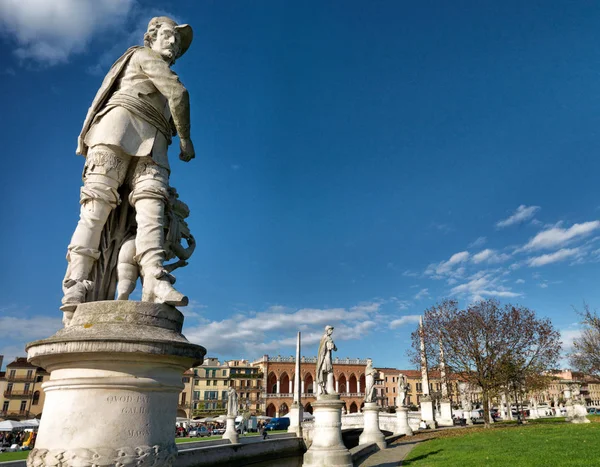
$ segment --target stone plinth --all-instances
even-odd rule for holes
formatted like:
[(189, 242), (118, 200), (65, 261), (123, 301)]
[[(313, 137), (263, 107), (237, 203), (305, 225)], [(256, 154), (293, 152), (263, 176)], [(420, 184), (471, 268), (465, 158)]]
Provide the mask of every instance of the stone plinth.
[(440, 416), (438, 420), (436, 420), (439, 426), (453, 426), (453, 416), (452, 412), (451, 403), (449, 400), (442, 400), (440, 403)]
[(143, 302), (121, 301), (103, 301), (82, 304), (78, 306), (70, 325), (49, 338), (27, 344), (28, 360), (50, 372), (50, 379), (41, 385), (46, 394), (43, 414), (35, 447), (28, 456), (28, 466), (56, 466), (67, 467), (101, 465), (134, 466), (138, 465), (171, 466), (178, 452), (173, 439), (179, 393), (184, 388), (181, 380), (183, 372), (193, 366), (201, 364), (206, 351), (203, 347), (189, 343), (182, 334), (183, 315), (172, 306)]
[(376, 402), (368, 402), (364, 404), (363, 412), (364, 422), (363, 431), (359, 438), (359, 445), (365, 444), (376, 443), (380, 449), (384, 449), (388, 446), (385, 441), (385, 437), (379, 427), (379, 408)]
[(423, 396), (420, 400), (421, 415), (421, 419), (427, 424), (428, 428), (436, 428), (436, 423), (434, 413), (433, 400), (428, 396)]
[(318, 400), (312, 404), (314, 411), (314, 430), (312, 434), (312, 444), (308, 451), (304, 454), (303, 463), (303, 467), (321, 467), (325, 466), (346, 467), (353, 467), (351, 454), (343, 444), (341, 430), (341, 409), (344, 404), (340, 399), (339, 394), (326, 394), (318, 396)]
[(238, 434), (235, 428), (235, 416), (230, 416), (228, 415), (226, 419), (226, 430), (223, 435), (223, 439), (228, 439), (232, 443), (238, 443), (239, 439)]
[(590, 421), (587, 417), (587, 411), (585, 406), (581, 402), (576, 402), (568, 401), (566, 406), (567, 410), (567, 414), (566, 421), (577, 424), (590, 423)]
[(409, 425), (408, 416), (408, 407), (396, 407), (397, 426), (397, 430), (395, 434), (402, 434), (408, 436), (413, 436), (413, 431)]
[(290, 425), (288, 428), (288, 433), (294, 433), (298, 436), (302, 436), (301, 426), (301, 422), (303, 419), (303, 409), (302, 405), (301, 405), (296, 402), (294, 402), (291, 407), (289, 412), (287, 416), (290, 418)]

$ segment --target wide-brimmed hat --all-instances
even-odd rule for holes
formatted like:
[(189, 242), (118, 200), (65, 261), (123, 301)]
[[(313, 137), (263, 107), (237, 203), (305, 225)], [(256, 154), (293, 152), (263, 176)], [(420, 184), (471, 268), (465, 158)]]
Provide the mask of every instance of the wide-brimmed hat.
[(161, 16), (152, 18), (149, 22), (147, 30), (149, 30), (153, 27), (155, 27), (163, 23), (166, 23), (174, 27), (178, 32), (180, 36), (180, 49), (178, 54), (176, 58), (181, 57), (189, 48), (193, 39), (193, 31), (190, 25), (187, 24), (179, 25), (172, 19), (165, 16)]

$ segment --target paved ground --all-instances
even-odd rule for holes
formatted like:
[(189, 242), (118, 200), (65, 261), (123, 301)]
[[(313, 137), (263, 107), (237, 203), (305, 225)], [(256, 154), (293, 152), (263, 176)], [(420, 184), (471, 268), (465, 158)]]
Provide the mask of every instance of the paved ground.
[(379, 451), (365, 459), (358, 465), (361, 467), (389, 467), (402, 465), (401, 462), (416, 445), (434, 437), (434, 434), (422, 433), (424, 434), (412, 437), (404, 437), (388, 446), (387, 449)]

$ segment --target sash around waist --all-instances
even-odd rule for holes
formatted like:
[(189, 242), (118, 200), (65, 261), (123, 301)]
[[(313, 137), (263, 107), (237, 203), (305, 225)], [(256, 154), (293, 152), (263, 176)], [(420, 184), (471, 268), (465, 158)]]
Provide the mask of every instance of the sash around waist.
[(140, 117), (155, 127), (164, 135), (169, 145), (172, 141), (172, 132), (170, 123), (162, 113), (149, 103), (137, 97), (138, 98), (116, 91), (110, 98), (106, 105), (105, 109), (108, 110), (113, 107), (120, 106)]

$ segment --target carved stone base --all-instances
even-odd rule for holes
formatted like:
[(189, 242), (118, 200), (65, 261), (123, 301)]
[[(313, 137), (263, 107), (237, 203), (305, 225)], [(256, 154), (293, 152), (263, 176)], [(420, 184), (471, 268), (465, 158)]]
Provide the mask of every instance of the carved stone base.
[(365, 444), (376, 443), (380, 449), (385, 449), (387, 445), (385, 438), (379, 427), (379, 406), (374, 402), (369, 402), (364, 404), (363, 412), (364, 422), (364, 426), (363, 431), (359, 438), (359, 445)]
[(351, 454), (343, 444), (341, 430), (341, 409), (344, 404), (340, 399), (339, 394), (328, 394), (324, 395), (319, 395), (317, 401), (313, 403), (314, 415), (314, 432), (312, 436), (313, 441), (311, 446), (308, 451), (304, 454), (303, 463), (303, 467), (321, 467), (325, 466), (348, 467), (353, 467)]
[(409, 424), (408, 419), (408, 407), (396, 407), (397, 425), (396, 434), (403, 434), (407, 436), (413, 436), (413, 431)]
[(235, 428), (235, 416), (227, 416), (226, 421), (226, 430), (222, 437), (224, 439), (228, 439), (230, 442), (235, 444), (239, 442), (238, 434)]
[(301, 425), (303, 418), (303, 408), (301, 404), (294, 402), (291, 407), (288, 416), (290, 419), (290, 425), (288, 428), (288, 433), (295, 433), (297, 436), (302, 437), (302, 430)]
[(453, 426), (454, 422), (453, 421), (453, 416), (452, 412), (451, 403), (449, 400), (442, 400), (440, 403), (440, 417), (437, 421), (438, 426)]
[(420, 400), (421, 415), (421, 419), (426, 423), (428, 428), (436, 428), (436, 424), (434, 412), (433, 402), (429, 396), (423, 396)]
[(142, 302), (122, 301), (103, 301), (82, 304), (78, 306), (70, 325), (48, 339), (32, 342), (27, 347), (29, 361), (51, 373), (50, 380), (42, 384), (46, 397), (35, 449), (29, 454), (27, 466), (83, 467), (102, 466), (170, 466), (178, 453), (174, 442), (174, 430), (179, 393), (183, 387), (181, 380), (183, 372), (195, 365), (201, 364), (206, 351), (203, 347), (191, 344), (181, 334), (183, 315), (175, 308), (165, 305)]

